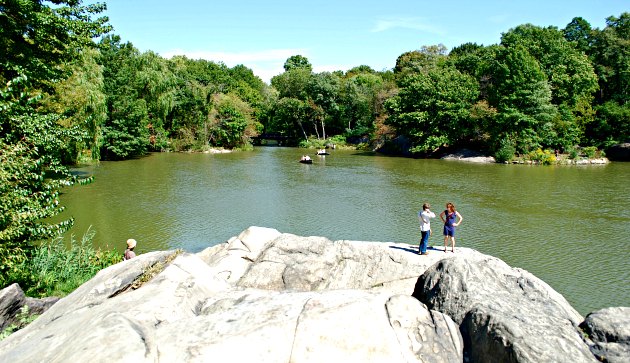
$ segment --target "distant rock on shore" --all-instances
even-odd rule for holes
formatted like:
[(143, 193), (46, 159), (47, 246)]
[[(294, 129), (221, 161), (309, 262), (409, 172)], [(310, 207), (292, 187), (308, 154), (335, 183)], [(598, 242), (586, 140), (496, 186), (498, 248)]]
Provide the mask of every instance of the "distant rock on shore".
[(107, 268), (68, 296), (60, 300), (30, 325), (0, 342), (0, 361), (13, 362), (57, 361), (124, 362), (195, 362), (210, 361), (251, 362), (539, 362), (596, 362), (600, 359), (616, 362), (628, 361), (628, 308), (620, 308), (583, 319), (564, 298), (545, 283), (526, 271), (508, 266), (503, 261), (467, 248), (458, 248), (456, 254), (430, 248), (428, 256), (418, 256), (416, 246), (386, 242), (332, 241), (322, 237), (301, 237), (266, 228), (250, 227), (238, 236), (196, 254), (165, 251), (148, 253)]
[(612, 146), (606, 150), (606, 154), (609, 159), (615, 161), (630, 161), (630, 143), (621, 143), (623, 144), (618, 144)]
[(449, 160), (455, 160), (468, 162), (475, 163), (496, 163), (495, 157), (485, 155), (478, 152), (466, 149), (462, 149), (454, 153), (451, 153), (444, 156), (440, 159)]

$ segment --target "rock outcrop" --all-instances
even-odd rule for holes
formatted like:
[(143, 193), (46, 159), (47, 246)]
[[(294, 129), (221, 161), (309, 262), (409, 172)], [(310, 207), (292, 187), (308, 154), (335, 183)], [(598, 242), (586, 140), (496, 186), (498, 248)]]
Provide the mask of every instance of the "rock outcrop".
[(466, 149), (461, 149), (456, 152), (445, 155), (440, 159), (449, 160), (455, 160), (468, 162), (473, 163), (496, 163), (496, 159), (494, 157), (482, 154), (482, 153)]
[(251, 227), (237, 237), (196, 254), (168, 251), (147, 253), (105, 269), (70, 295), (62, 299), (27, 327), (0, 342), (0, 361), (15, 362), (61, 361), (122, 362), (195, 362), (199, 361), (268, 362), (415, 362), (514, 361), (596, 362), (591, 351), (596, 343), (582, 334), (578, 325), (584, 320), (560, 295), (543, 282), (525, 271), (511, 268), (501, 261), (467, 248), (458, 248), (455, 254), (431, 249), (429, 256), (419, 256), (415, 246), (383, 242), (333, 241), (320, 237), (301, 237), (264, 228)]
[(28, 311), (29, 315), (39, 315), (47, 310), (59, 300), (58, 298), (52, 297), (40, 299), (32, 298), (26, 296), (18, 284), (13, 284), (1, 290), (0, 291), (0, 331), (6, 328), (10, 325), (16, 322), (16, 318), (20, 311), (24, 306), (28, 307)]
[(606, 150), (606, 154), (609, 159), (615, 161), (630, 161), (630, 143), (620, 143), (622, 144), (617, 144), (610, 147)]
[(466, 347), (466, 355), (474, 362), (595, 362), (577, 327), (583, 319), (563, 297), (541, 280), (526, 271), (510, 267), (501, 260), (488, 256), (473, 258), (459, 257), (443, 260), (430, 268), (419, 278), (413, 295), (431, 309), (440, 311), (450, 316), (460, 327)]
[(629, 361), (630, 353), (630, 307), (612, 307), (599, 310), (588, 314), (585, 320), (580, 326), (589, 336), (592, 341), (591, 350), (598, 359), (611, 363), (620, 363)]

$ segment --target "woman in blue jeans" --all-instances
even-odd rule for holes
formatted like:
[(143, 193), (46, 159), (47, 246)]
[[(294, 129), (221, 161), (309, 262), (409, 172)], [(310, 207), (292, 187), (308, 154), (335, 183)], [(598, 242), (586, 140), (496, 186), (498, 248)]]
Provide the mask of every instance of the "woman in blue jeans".
[(424, 202), (422, 211), (418, 212), (418, 216), (420, 224), (421, 232), (421, 239), (419, 247), (419, 254), (424, 255), (428, 254), (427, 250), (428, 240), (431, 233), (430, 218), (435, 218), (436, 216), (430, 209), (430, 205)]
[(440, 216), (441, 219), (444, 223), (444, 252), (448, 251), (447, 250), (447, 243), (450, 238), (453, 254), (455, 251), (455, 227), (459, 226), (463, 220), (463, 217), (457, 212), (453, 203), (449, 202), (446, 205), (446, 210), (441, 213)]

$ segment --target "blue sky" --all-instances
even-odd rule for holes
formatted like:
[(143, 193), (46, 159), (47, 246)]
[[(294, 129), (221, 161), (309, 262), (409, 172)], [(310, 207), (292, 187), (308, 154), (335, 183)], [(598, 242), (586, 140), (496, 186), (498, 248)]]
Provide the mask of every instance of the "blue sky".
[[(532, 0), (527, 1), (471, 0), (442, 1), (406, 0), (334, 0), (309, 1), (201, 0), (104, 0), (108, 8), (105, 14), (109, 17), (115, 33), (142, 51), (152, 50), (167, 58), (176, 55), (184, 55), (193, 59), (201, 58), (224, 63), (231, 67), (240, 63), (252, 69), (266, 83), (275, 75), (282, 73), (284, 61), (290, 56), (299, 54), (308, 58), (315, 72), (345, 70), (361, 65), (367, 65), (377, 70), (393, 69), (397, 57), (405, 52), (418, 49), (425, 45), (443, 44), (449, 49), (468, 42), (487, 45), (500, 43), (501, 34), (518, 25), (528, 23), (540, 26), (555, 26), (562, 29), (576, 16), (584, 17), (593, 27), (603, 28), (607, 16), (618, 16), (625, 11), (630, 11), (630, 2), (626, 0)], [(83, 1), (88, 4), (96, 1)]]

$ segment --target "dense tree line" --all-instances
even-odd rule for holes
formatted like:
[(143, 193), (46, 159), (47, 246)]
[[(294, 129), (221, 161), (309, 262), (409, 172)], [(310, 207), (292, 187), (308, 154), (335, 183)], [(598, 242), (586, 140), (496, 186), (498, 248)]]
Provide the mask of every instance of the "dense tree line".
[(298, 54), (286, 60), (283, 73), (274, 77), (268, 86), (248, 68), (180, 56), (166, 59), (151, 51), (142, 52), (112, 33), (106, 17), (100, 15), (106, 8), (104, 4), (83, 6), (80, 0), (1, 0), (0, 13), (0, 284), (14, 266), (27, 258), (29, 245), (65, 230), (73, 221), (50, 224), (45, 219), (58, 213), (58, 189), (76, 181), (65, 165), (92, 160), (118, 160), (138, 157), (152, 151), (202, 150), (214, 147), (249, 149), (253, 137), (263, 132), (277, 132), (296, 140), (340, 138), (375, 149), (430, 155), (448, 147), (469, 146), (491, 153), (502, 159), (539, 149), (571, 150), (579, 145), (602, 148), (630, 139), (629, 69), (630, 13), (608, 17), (605, 29), (592, 28), (583, 18), (576, 18), (563, 29), (525, 24), (507, 31), (497, 45), (464, 44), (449, 51), (442, 45), (428, 45), (400, 55), (393, 70), (376, 71), (364, 65), (345, 71), (315, 73), (308, 59)]
[(526, 153), (539, 148), (546, 149), (569, 150), (579, 145), (603, 148), (629, 139), (630, 112), (628, 85), (630, 14), (625, 13), (619, 18), (609, 16), (605, 30), (591, 29), (585, 20), (576, 17), (563, 31), (553, 27), (543, 28), (529, 24), (521, 25), (503, 34), (500, 44), (488, 46), (464, 43), (447, 54), (443, 47), (434, 46), (403, 54), (397, 60), (395, 71), (399, 93), (387, 101), (389, 112), (388, 123), (411, 141), (412, 152), (431, 153), (446, 145), (473, 145), (494, 153), (502, 159), (507, 159), (515, 153)]

